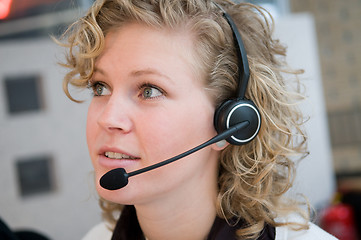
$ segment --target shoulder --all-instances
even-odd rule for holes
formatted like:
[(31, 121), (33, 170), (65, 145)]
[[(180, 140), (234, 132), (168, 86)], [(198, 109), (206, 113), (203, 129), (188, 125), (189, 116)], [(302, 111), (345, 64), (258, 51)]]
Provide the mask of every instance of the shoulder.
[(96, 225), (91, 229), (89, 231), (82, 239), (83, 240), (96, 240), (100, 239), (105, 240), (110, 240), (112, 236), (112, 232), (107, 226), (104, 222), (103, 222)]
[[(294, 230), (289, 227), (285, 226), (280, 227), (276, 227), (276, 236), (275, 240), (305, 240), (309, 239), (311, 240), (315, 239), (322, 240), (338, 240), (335, 237), (320, 228), (320, 227), (310, 222), (308, 223), (309, 227), (307, 230)], [(292, 218), (292, 221), (298, 221), (302, 222), (300, 219), (296, 218)], [(280, 222), (286, 221), (281, 219)]]
[(275, 240), (305, 240), (309, 239), (314, 240), (312, 239), (325, 240), (338, 240), (333, 236), (331, 235), (312, 223), (309, 223), (309, 229), (305, 230), (296, 231), (289, 228), (285, 226), (286, 227), (277, 227), (276, 230), (276, 236)]

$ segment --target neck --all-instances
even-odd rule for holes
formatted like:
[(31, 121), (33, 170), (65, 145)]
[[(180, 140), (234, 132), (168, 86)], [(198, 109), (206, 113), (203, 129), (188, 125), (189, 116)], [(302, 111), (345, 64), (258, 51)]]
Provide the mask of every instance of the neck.
[(148, 240), (166, 240), (170, 239), (175, 240), (181, 239), (196, 240), (201, 240), (206, 239), (216, 216), (216, 206), (217, 190), (216, 173), (212, 173), (214, 175), (214, 181), (210, 183), (208, 178), (204, 178), (205, 180), (200, 182), (195, 186), (192, 184), (185, 184), (181, 192), (178, 191), (176, 195), (160, 198), (156, 201), (150, 203), (138, 205), (135, 206), (139, 223), (145, 236), (146, 236)]

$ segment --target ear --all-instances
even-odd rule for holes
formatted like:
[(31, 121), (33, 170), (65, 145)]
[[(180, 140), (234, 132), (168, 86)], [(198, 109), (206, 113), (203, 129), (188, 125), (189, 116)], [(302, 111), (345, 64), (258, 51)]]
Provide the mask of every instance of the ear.
[(212, 148), (217, 151), (220, 151), (227, 147), (229, 144), (226, 140), (222, 140), (214, 144), (212, 144)]

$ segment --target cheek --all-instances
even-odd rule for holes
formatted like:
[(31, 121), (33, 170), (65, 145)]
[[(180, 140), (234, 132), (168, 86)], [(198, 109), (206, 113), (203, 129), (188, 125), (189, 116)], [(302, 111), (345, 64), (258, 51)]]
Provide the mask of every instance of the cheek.
[(91, 103), (88, 109), (86, 125), (86, 129), (87, 141), (91, 140), (92, 139), (91, 137), (94, 133), (95, 121), (96, 117), (94, 112), (93, 110), (94, 108), (92, 103)]
[(199, 111), (199, 108), (190, 109), (187, 104), (186, 110), (178, 108), (172, 111), (168, 110), (163, 114), (152, 115), (145, 121), (137, 125), (142, 127), (141, 133), (137, 136), (142, 136), (142, 148), (146, 150), (148, 156), (151, 156), (151, 162), (158, 162), (169, 158), (186, 151), (202, 143), (215, 135), (215, 131), (213, 125), (213, 112), (208, 110), (204, 111)]
[(144, 120), (138, 123), (137, 126), (138, 126), (137, 131), (138, 131), (137, 135), (139, 138), (140, 148), (144, 150), (147, 158), (151, 163), (158, 162), (163, 160), (172, 154), (172, 149), (168, 148), (171, 146), (177, 141), (177, 136), (174, 136), (174, 132), (169, 130), (174, 128), (176, 124), (175, 122), (169, 120), (169, 116), (161, 114), (156, 115), (158, 116), (150, 115)]
[(88, 148), (90, 156), (92, 161), (94, 161), (94, 153), (92, 153), (95, 143), (95, 141), (98, 129), (97, 118), (98, 120), (98, 115), (96, 109), (93, 102), (92, 102), (89, 107), (88, 110), (86, 126), (86, 135)]

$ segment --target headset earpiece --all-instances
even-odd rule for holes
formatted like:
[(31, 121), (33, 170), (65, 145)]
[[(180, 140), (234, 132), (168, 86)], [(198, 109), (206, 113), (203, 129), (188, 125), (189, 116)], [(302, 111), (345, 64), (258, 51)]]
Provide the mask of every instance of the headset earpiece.
[(257, 135), (259, 131), (261, 124), (261, 118), (259, 112), (257, 108), (252, 101), (248, 100), (227, 100), (217, 109), (215, 115), (214, 120), (214, 124), (217, 131), (219, 133), (223, 132), (230, 127), (238, 123), (247, 121), (249, 124), (246, 128), (238, 132), (230, 137), (226, 139), (230, 144), (237, 145), (242, 145), (247, 143), (254, 139)]
[(237, 145), (242, 145), (248, 143), (256, 137), (260, 129), (261, 123), (261, 117), (259, 111), (253, 102), (253, 101), (245, 99), (245, 94), (247, 87), (250, 73), (246, 51), (240, 34), (235, 24), (232, 19), (221, 6), (216, 3), (213, 3), (223, 12), (223, 16), (227, 21), (232, 31), (234, 40), (238, 63), (239, 71), (237, 93), (237, 98), (232, 100), (227, 100), (220, 105), (216, 110), (214, 118), (214, 126), (218, 133), (221, 133), (236, 124), (246, 121), (250, 124), (245, 128), (226, 139), (230, 144)]

